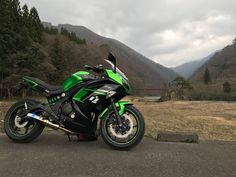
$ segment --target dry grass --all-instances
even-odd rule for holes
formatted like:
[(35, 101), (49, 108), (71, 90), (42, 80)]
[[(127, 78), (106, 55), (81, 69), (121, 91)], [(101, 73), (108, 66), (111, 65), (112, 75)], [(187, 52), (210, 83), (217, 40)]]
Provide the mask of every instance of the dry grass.
[(159, 103), (153, 102), (142, 102), (134, 101), (136, 107), (141, 111), (145, 118), (147, 128), (146, 129), (146, 135), (156, 137), (158, 131), (167, 131), (190, 132), (197, 132), (201, 140), (221, 140), (236, 141), (236, 103), (221, 102), (203, 101), (171, 101)]
[[(150, 136), (155, 137), (158, 131), (169, 131), (192, 132), (197, 132), (201, 140), (221, 140), (236, 141), (236, 103), (205, 101), (171, 101), (158, 103), (156, 102), (146, 102), (140, 101), (136, 98), (127, 98), (132, 101), (137, 108), (141, 111), (144, 116), (146, 124), (146, 135)], [(0, 102), (0, 128), (2, 123), (1, 120), (4, 116), (6, 111), (13, 102)]]
[(5, 114), (7, 110), (13, 102), (9, 101), (3, 101), (5, 102), (1, 101), (0, 102), (0, 132), (4, 131), (2, 130), (3, 126), (3, 121)]

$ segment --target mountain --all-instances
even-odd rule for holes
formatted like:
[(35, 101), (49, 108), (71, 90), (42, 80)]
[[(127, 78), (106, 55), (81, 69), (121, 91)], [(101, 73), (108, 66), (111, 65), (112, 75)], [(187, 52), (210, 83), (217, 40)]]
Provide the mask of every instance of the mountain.
[(107, 58), (108, 53), (111, 52), (116, 56), (118, 67), (129, 77), (133, 90), (133, 94), (146, 95), (154, 94), (161, 95), (165, 93), (167, 84), (177, 76), (175, 72), (152, 61), (132, 49), (124, 44), (114, 39), (103, 37), (82, 26), (60, 25), (54, 27), (49, 23), (41, 23), (37, 9), (33, 7), (29, 9), (27, 5), (21, 7), (19, 1), (2, 1), (1, 6), (0, 15), (5, 18), (0, 18), (0, 33), (0, 97), (7, 97), (11, 98), (15, 92), (17, 84), (22, 76), (28, 75), (33, 77), (37, 77), (49, 83), (61, 85), (65, 79), (78, 70), (84, 70), (83, 64), (95, 65), (102, 64), (107, 65), (104, 59)]
[[(143, 94), (162, 94), (165, 92), (166, 86), (170, 81), (174, 79), (177, 75), (174, 71), (161, 65), (156, 63), (144, 56), (117, 40), (101, 36), (95, 33), (89, 29), (85, 27), (81, 26), (76, 26), (65, 24), (61, 24), (53, 27), (58, 29), (65, 28), (70, 32), (74, 32), (79, 37), (86, 40), (87, 45), (94, 45), (99, 47), (103, 53), (107, 55), (108, 52), (112, 52), (117, 58), (118, 67), (125, 73), (126, 73), (131, 82), (133, 86), (134, 93)], [(45, 23), (44, 25), (49, 27), (51, 23)], [(150, 93), (150, 90), (154, 90), (154, 93)], [(94, 61), (94, 64), (98, 62), (99, 61)], [(103, 60), (105, 56), (104, 55)]]
[[(236, 41), (232, 44), (227, 46), (220, 51), (215, 53), (215, 55), (211, 57), (208, 61), (197, 70), (190, 79), (193, 84), (195, 89), (197, 92), (201, 92), (218, 95), (223, 94), (223, 85), (226, 81), (230, 83), (232, 92), (230, 93), (232, 94), (236, 94)], [(204, 74), (206, 70), (208, 68), (211, 81), (209, 84), (205, 84), (204, 81)]]
[(201, 59), (196, 60), (182, 64), (178, 66), (171, 68), (172, 69), (181, 76), (182, 76), (187, 79), (191, 77), (195, 71), (199, 68), (215, 54), (216, 52), (213, 53)]

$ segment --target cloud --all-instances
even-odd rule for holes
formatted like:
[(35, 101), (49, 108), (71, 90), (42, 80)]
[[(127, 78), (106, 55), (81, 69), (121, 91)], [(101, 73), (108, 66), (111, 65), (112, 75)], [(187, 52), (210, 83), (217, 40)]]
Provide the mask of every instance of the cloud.
[(87, 27), (95, 32), (107, 37), (111, 37), (121, 41), (146, 56), (161, 64), (168, 66), (174, 66), (189, 61), (203, 57), (216, 50), (221, 48), (230, 43), (236, 35), (236, 13), (235, 8), (236, 4), (236, 0), (229, 0), (225, 1), (219, 0), (152, 0), (145, 1), (129, 0), (76, 0), (21, 0), (22, 4), (26, 3), (30, 6), (34, 6), (38, 9), (41, 19), (55, 24), (62, 23), (67, 23), (75, 25), (82, 25)]

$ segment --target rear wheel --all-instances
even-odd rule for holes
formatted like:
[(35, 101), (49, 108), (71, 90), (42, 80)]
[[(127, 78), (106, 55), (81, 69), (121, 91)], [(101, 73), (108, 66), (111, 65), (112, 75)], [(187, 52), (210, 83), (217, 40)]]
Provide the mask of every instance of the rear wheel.
[(38, 137), (42, 132), (45, 126), (36, 121), (32, 121), (28, 119), (24, 119), (21, 115), (25, 114), (29, 108), (30, 108), (36, 104), (37, 104), (37, 102), (33, 100), (26, 99), (18, 102), (11, 106), (9, 110), (8, 110), (4, 120), (4, 128), (5, 132), (9, 138), (15, 142), (20, 143), (27, 143), (32, 141)]
[(145, 123), (142, 114), (134, 107), (130, 105), (125, 107), (125, 112), (122, 117), (123, 122), (123, 126), (119, 126), (119, 124), (116, 119), (115, 114), (114, 112), (108, 112), (103, 118), (101, 122), (101, 134), (104, 141), (113, 148), (119, 150), (127, 150), (132, 148), (138, 144), (139, 144), (142, 139), (144, 135), (145, 129)]

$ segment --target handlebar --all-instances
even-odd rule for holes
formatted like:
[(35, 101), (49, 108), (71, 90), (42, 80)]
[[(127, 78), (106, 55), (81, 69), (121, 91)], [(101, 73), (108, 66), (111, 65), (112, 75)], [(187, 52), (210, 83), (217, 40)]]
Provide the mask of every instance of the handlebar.
[(88, 65), (84, 65), (84, 69), (85, 68), (88, 70), (92, 70), (93, 68), (93, 67)]
[(93, 67), (88, 65), (84, 65), (84, 68), (88, 69), (86, 70), (91, 70), (97, 73), (99, 73), (103, 72), (104, 69), (102, 64), (100, 64), (98, 65)]

